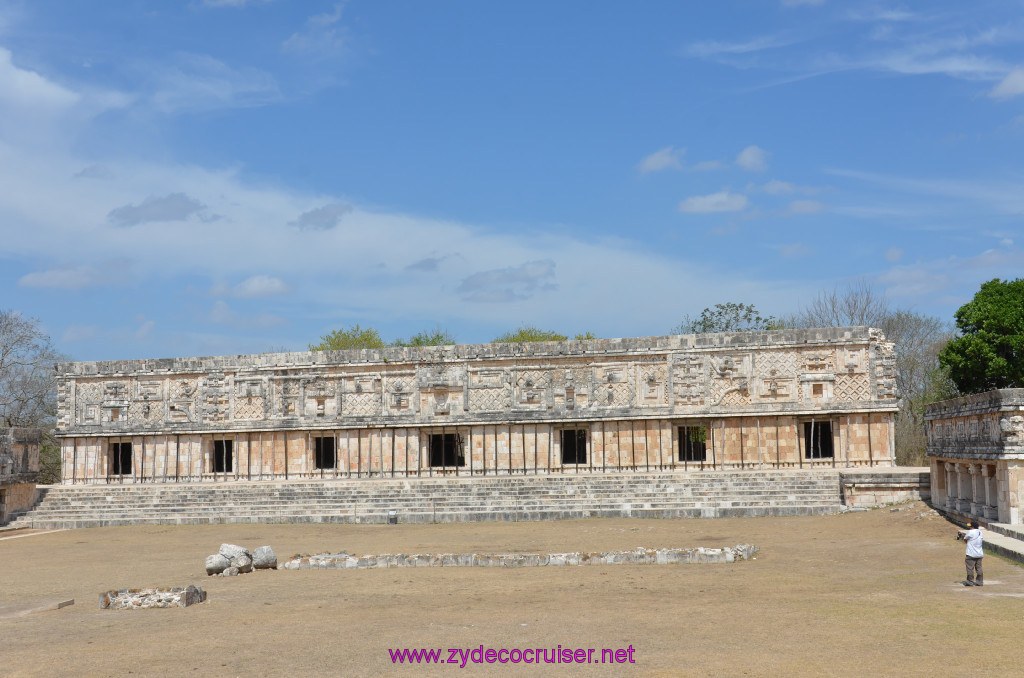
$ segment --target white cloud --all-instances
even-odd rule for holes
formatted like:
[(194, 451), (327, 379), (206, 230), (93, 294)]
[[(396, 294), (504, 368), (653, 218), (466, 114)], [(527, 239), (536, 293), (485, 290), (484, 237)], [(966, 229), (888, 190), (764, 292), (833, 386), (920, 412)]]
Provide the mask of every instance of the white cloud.
[(904, 253), (904, 249), (893, 247), (886, 251), (884, 255), (886, 260), (891, 263), (895, 263), (899, 261), (902, 257)]
[(234, 310), (224, 300), (218, 300), (213, 306), (207, 316), (208, 320), (213, 323), (227, 325), (243, 329), (266, 328), (287, 323), (284, 319), (276, 315), (264, 312), (257, 313), (250, 316), (244, 315)]
[(342, 53), (347, 44), (347, 36), (345, 27), (340, 24), (344, 3), (337, 3), (331, 12), (311, 16), (307, 20), (303, 30), (292, 34), (282, 45), (282, 49), (286, 52), (296, 53), (319, 58), (328, 58), (335, 57)]
[(152, 75), (153, 91), (149, 99), (156, 110), (165, 113), (197, 112), (227, 108), (244, 108), (261, 106), (281, 100), (282, 96), (275, 78), (267, 72), (255, 68), (235, 69), (220, 60), (207, 55), (185, 53), (178, 55), (172, 65), (155, 68)]
[(1024, 68), (1019, 67), (1014, 69), (991, 91), (990, 96), (997, 99), (1007, 99), (1024, 94)]
[(55, 289), (76, 290), (101, 285), (107, 282), (108, 277), (91, 267), (75, 267), (71, 268), (59, 268), (29, 273), (21, 277), (18, 281), (18, 286)]
[(820, 202), (811, 200), (794, 200), (787, 206), (786, 215), (801, 215), (816, 214), (824, 211), (825, 205)]
[(749, 202), (745, 195), (731, 193), (727, 189), (716, 193), (704, 196), (692, 196), (680, 202), (678, 208), (681, 213), (709, 213), (741, 211), (747, 207)]
[(264, 298), (270, 296), (288, 293), (292, 288), (279, 278), (265, 275), (256, 275), (245, 280), (232, 288), (231, 292), (232, 296), (240, 298)]
[(687, 53), (692, 56), (707, 58), (722, 55), (738, 55), (758, 52), (787, 46), (795, 43), (792, 39), (778, 35), (758, 37), (744, 42), (723, 42), (712, 40), (693, 43), (687, 47)]
[(819, 6), (824, 4), (826, 0), (781, 0), (782, 6), (787, 7), (810, 6)]
[(638, 168), (641, 173), (657, 172), (667, 169), (682, 169), (681, 158), (685, 152), (685, 148), (681, 148), (677, 149), (672, 146), (668, 146), (657, 151), (646, 157), (639, 163)]
[(754, 144), (743, 149), (737, 156), (735, 162), (737, 166), (749, 171), (763, 171), (768, 168), (767, 161), (768, 153)]
[(50, 111), (66, 109), (80, 102), (80, 95), (52, 82), (35, 72), (18, 68), (13, 64), (12, 52), (0, 47), (0, 105), (32, 110)]
[(353, 211), (353, 207), (347, 204), (333, 203), (303, 213), (296, 219), (288, 224), (303, 230), (327, 230), (335, 228), (343, 217)]

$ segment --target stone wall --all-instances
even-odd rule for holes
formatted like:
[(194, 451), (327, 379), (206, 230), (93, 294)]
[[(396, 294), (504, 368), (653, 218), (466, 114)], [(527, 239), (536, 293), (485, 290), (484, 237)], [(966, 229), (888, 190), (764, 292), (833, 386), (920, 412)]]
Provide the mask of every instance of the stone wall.
[(930, 405), (926, 412), (929, 457), (931, 462), (932, 503), (936, 507), (966, 519), (1017, 524), (1022, 522), (1021, 504), (1024, 499), (1024, 389), (1003, 389), (958, 398)]
[(36, 485), (39, 475), (42, 434), (36, 429), (11, 428), (0, 430), (0, 525), (6, 524), (14, 515), (33, 506), (38, 496)]
[[(456, 346), (61, 364), (58, 435), (62, 438), (64, 482), (155, 482), (306, 477), (513, 473), (711, 467), (717, 468), (890, 465), (893, 457), (893, 414), (896, 410), (892, 348), (877, 330), (861, 327), (604, 340)], [(680, 447), (684, 426), (699, 438), (704, 459)]]

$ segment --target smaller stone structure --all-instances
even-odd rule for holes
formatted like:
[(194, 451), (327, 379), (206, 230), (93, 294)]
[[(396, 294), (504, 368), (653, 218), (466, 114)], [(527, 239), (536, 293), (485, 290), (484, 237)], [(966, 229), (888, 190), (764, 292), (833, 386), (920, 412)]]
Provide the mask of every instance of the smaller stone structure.
[(634, 564), (715, 563), (726, 563), (752, 559), (758, 551), (758, 547), (744, 543), (735, 547), (713, 548), (700, 547), (685, 549), (651, 549), (640, 547), (627, 551), (554, 553), (545, 554), (388, 554), (355, 556), (345, 553), (330, 554), (326, 553), (309, 556), (295, 556), (284, 564), (284, 569), (293, 570), (320, 569), (358, 569), (412, 567), (523, 567)]
[(1024, 519), (1021, 508), (1024, 497), (1024, 389), (1001, 389), (940, 402), (928, 406), (925, 417), (928, 439), (928, 455), (931, 461), (931, 494), (934, 507), (961, 518), (989, 522), (1021, 524)]
[(99, 609), (144, 609), (178, 607), (186, 607), (206, 601), (207, 593), (200, 588), (192, 585), (186, 587), (160, 588), (155, 587), (112, 590), (99, 595)]
[(37, 495), (36, 486), (39, 476), (42, 435), (37, 429), (17, 428), (0, 429), (0, 525), (4, 525), (16, 515), (30, 508), (36, 503)]

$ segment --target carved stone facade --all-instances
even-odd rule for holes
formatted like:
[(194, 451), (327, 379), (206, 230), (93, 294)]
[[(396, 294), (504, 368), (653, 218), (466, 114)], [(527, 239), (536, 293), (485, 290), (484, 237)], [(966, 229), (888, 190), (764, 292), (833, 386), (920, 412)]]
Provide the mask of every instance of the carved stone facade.
[(928, 437), (928, 455), (931, 459), (932, 500), (934, 505), (951, 513), (988, 522), (1019, 524), (1024, 521), (1021, 509), (1024, 498), (1024, 389), (1001, 389), (936, 403), (928, 406), (925, 417)]
[(892, 465), (895, 400), (892, 347), (875, 328), (858, 327), (518, 344), (497, 344), (60, 364), (58, 435), (62, 440), (64, 482), (183, 482), (304, 477), (365, 477), (448, 474), (467, 475), (665, 469)]
[(35, 502), (37, 494), (36, 485), (39, 476), (42, 435), (39, 430), (19, 428), (0, 429), (0, 526), (9, 521), (13, 515), (31, 507)]

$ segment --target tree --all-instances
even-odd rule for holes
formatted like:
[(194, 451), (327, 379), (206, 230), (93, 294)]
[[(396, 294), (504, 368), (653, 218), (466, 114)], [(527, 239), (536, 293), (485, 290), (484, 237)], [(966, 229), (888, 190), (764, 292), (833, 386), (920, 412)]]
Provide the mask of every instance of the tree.
[(387, 347), (376, 329), (370, 328), (362, 329), (358, 323), (350, 328), (341, 328), (321, 337), (321, 342), (317, 344), (309, 344), (309, 351), (341, 350), (352, 349), (375, 349)]
[(971, 301), (959, 308), (955, 314), (956, 324), (962, 336), (949, 342), (938, 356), (941, 364), (949, 370), (950, 377), (962, 393), (974, 393), (1001, 388), (1024, 388), (1024, 277), (1010, 281), (995, 279), (983, 283)]
[(953, 336), (950, 324), (936, 317), (891, 307), (887, 298), (862, 280), (845, 287), (822, 292), (795, 315), (785, 318), (782, 323), (790, 327), (869, 326), (880, 328), (887, 339), (895, 345), (895, 377), (898, 399), (895, 435), (897, 463), (903, 465), (923, 465), (926, 454), (926, 436), (924, 430), (924, 414), (927, 404), (956, 395), (956, 389), (939, 363), (938, 353)]
[(859, 280), (842, 289), (836, 287), (829, 291), (823, 291), (808, 304), (801, 309), (796, 320), (797, 326), (814, 327), (879, 326), (884, 318), (891, 314), (889, 303), (884, 294), (877, 292), (867, 281)]
[(671, 334), (710, 333), (725, 332), (770, 330), (779, 328), (777, 320), (772, 316), (762, 317), (754, 305), (731, 302), (728, 302), (705, 308), (696, 319), (688, 315), (684, 317), (680, 324), (671, 330)]
[(492, 340), (492, 343), (516, 343), (533, 342), (556, 341), (566, 341), (568, 337), (553, 331), (539, 329), (534, 326), (524, 325), (516, 330), (503, 333)]
[(60, 453), (53, 431), (56, 417), (56, 385), (55, 362), (67, 359), (52, 347), (49, 337), (40, 327), (38, 320), (25, 317), (15, 311), (0, 311), (0, 427), (21, 427), (42, 429), (44, 435), (41, 453), (41, 482), (51, 483), (60, 481)]
[(455, 338), (453, 334), (447, 330), (443, 329), (438, 326), (431, 330), (423, 331), (413, 335), (407, 340), (399, 338), (393, 342), (393, 346), (408, 347), (439, 346), (456, 344)]

